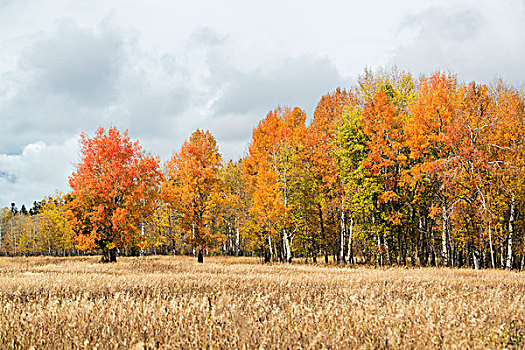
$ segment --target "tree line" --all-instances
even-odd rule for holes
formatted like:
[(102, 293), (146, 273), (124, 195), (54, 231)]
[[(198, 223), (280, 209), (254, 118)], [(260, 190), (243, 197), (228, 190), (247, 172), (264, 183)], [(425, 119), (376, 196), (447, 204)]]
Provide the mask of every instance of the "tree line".
[(255, 127), (246, 154), (237, 161), (223, 161), (215, 139), (210, 132), (197, 129), (166, 164), (143, 151), (139, 143), (115, 128), (99, 129), (93, 137), (81, 135), (81, 159), (69, 182), (72, 191), (45, 198), (36, 208), (24, 213), (5, 208), (0, 213), (0, 254), (80, 254), (102, 252), (104, 261), (115, 261), (117, 255), (154, 254), (192, 254), (202, 262), (204, 254), (256, 255), (267, 261), (291, 262), (295, 259), (353, 264), (442, 266), (520, 269), (525, 268), (525, 253), (523, 209), (525, 202), (525, 93), (498, 79), (489, 85), (461, 82), (455, 74), (437, 73), (415, 79), (408, 73), (393, 69), (376, 72), (366, 70), (351, 90), (338, 89), (321, 97), (309, 124), (305, 111), (299, 108), (279, 107), (271, 111)]

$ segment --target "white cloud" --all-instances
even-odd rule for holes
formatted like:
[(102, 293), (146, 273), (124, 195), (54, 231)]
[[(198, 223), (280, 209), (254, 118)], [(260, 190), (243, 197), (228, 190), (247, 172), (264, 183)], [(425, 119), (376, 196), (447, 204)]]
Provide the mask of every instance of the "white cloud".
[(19, 208), (23, 203), (29, 208), (34, 201), (41, 199), (48, 195), (52, 195), (58, 189), (64, 191), (68, 191), (68, 177), (72, 172), (74, 168), (73, 160), (77, 159), (78, 143), (76, 137), (59, 144), (48, 144), (42, 141), (26, 145), (20, 155), (10, 155), (0, 154), (0, 169), (2, 169), (0, 176), (0, 203), (7, 205), (12, 202), (16, 203)]

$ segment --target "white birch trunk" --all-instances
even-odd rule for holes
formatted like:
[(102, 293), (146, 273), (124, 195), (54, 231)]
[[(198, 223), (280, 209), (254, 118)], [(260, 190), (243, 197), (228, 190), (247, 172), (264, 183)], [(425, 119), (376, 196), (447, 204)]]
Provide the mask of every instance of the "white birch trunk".
[(348, 236), (348, 244), (346, 262), (351, 265), (353, 256), (352, 251), (353, 230), (353, 217), (350, 215), (349, 231)]
[(283, 229), (283, 246), (284, 244), (286, 262), (290, 263), (292, 262), (292, 258), (291, 247), (290, 237), (289, 237), (286, 229)]
[(239, 229), (237, 226), (236, 231), (236, 239), (235, 246), (236, 252), (236, 256), (239, 256), (240, 242), (240, 238)]
[(479, 253), (474, 249), (472, 253), (473, 254), (473, 258), (474, 266), (475, 270), (479, 270), (480, 268)]
[(192, 245), (193, 257), (197, 256), (196, 255), (195, 242), (195, 225), (196, 224), (192, 223)]
[(269, 221), (268, 232), (268, 242), (270, 253), (270, 261), (273, 261), (273, 250), (272, 246), (271, 231), (271, 221)]
[(444, 204), (442, 207), (442, 261), (443, 259), (442, 264), (444, 266), (448, 266), (449, 261), (448, 257), (447, 244), (447, 220), (446, 207)]
[(515, 211), (515, 196), (513, 193), (511, 199), (510, 213), (508, 226), (509, 234), (508, 232), (507, 247), (506, 268), (510, 270), (511, 268), (512, 270), (512, 248), (514, 231)]
[[(145, 233), (144, 228), (144, 222), (142, 222), (141, 225), (141, 236), (143, 240), (143, 238)], [(139, 253), (141, 257), (144, 256), (144, 251), (141, 247)]]
[(340, 262), (341, 264), (345, 262), (344, 248), (345, 246), (345, 236), (346, 232), (345, 227), (345, 213), (343, 209), (341, 211), (340, 234), (340, 251), (339, 256)]
[(488, 227), (489, 235), (489, 244), (491, 260), (492, 268), (495, 268), (495, 264), (494, 253), (492, 239), (491, 229), (491, 225), (490, 222)]

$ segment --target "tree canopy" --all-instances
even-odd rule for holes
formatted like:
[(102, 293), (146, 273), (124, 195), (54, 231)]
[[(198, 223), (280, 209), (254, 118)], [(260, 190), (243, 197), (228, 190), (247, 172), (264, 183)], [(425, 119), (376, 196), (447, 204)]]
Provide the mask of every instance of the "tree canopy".
[(159, 159), (143, 153), (138, 141), (132, 142), (127, 131), (122, 134), (115, 128), (105, 129), (99, 127), (93, 139), (82, 133), (80, 141), (81, 157), (76, 170), (68, 180), (72, 190), (69, 205), (69, 221), (73, 229), (77, 234), (76, 238), (79, 248), (83, 250), (102, 248), (105, 261), (114, 261), (116, 257), (116, 249), (131, 244), (142, 245), (141, 226), (146, 218), (153, 212), (158, 195), (162, 174), (159, 167)]

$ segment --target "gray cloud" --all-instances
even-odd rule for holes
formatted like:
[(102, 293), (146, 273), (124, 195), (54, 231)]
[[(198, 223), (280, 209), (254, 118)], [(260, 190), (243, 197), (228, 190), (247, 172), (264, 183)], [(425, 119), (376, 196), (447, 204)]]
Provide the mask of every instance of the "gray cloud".
[(271, 63), (262, 68), (247, 72), (234, 72), (228, 81), (224, 81), (224, 89), (221, 93), (220, 98), (214, 104), (215, 113), (245, 113), (273, 108), (279, 105), (301, 106), (303, 108), (310, 107), (318, 101), (320, 94), (325, 93), (344, 83), (344, 79), (339, 73), (334, 64), (329, 59), (320, 57), (316, 55), (303, 55)]
[(3, 180), (7, 181), (7, 182), (12, 184), (16, 182), (16, 177), (15, 175), (5, 171), (0, 171), (0, 179)]
[[(171, 56), (164, 55), (163, 57), (147, 56), (139, 62), (125, 67), (118, 83), (119, 95), (118, 99), (114, 105), (115, 110), (111, 111), (112, 124), (129, 129), (142, 139), (172, 138), (173, 134), (174, 123), (190, 106), (191, 91), (184, 83), (186, 73), (184, 68), (179, 63), (177, 59)], [(139, 56), (140, 52), (134, 52), (129, 55), (133, 57)]]
[(403, 20), (400, 26), (400, 30), (412, 31), (417, 28), (420, 36), (428, 39), (432, 38), (438, 40), (438, 43), (442, 41), (464, 41), (474, 39), (480, 32), (485, 20), (479, 10), (470, 8), (453, 10), (442, 8), (432, 8), (416, 15), (409, 15)]
[(36, 141), (61, 142), (82, 130), (92, 131), (104, 118), (106, 111), (116, 99), (116, 84), (118, 83), (124, 55), (122, 42), (114, 32), (107, 28), (102, 27), (94, 31), (77, 27), (73, 22), (62, 21), (53, 33), (38, 34), (33, 45), (19, 59), (18, 70), (6, 73), (15, 83), (8, 94), (1, 97), (0, 114), (6, 125), (0, 132), (2, 139), (1, 152), (12, 154), (19, 153), (25, 145)]
[(48, 93), (68, 96), (81, 105), (100, 106), (108, 105), (116, 96), (115, 83), (123, 66), (124, 55), (122, 39), (109, 27), (101, 25), (97, 32), (80, 28), (72, 21), (63, 20), (59, 22), (56, 34), (50, 38), (36, 42), (28, 56), (24, 59), (22, 68), (34, 71), (36, 75), (35, 89), (43, 89)]
[(510, 0), (498, 2), (499, 6), (494, 7), (491, 2), (481, 2), (475, 7), (460, 5), (453, 7), (436, 7), (404, 18), (399, 28), (399, 35), (411, 33), (414, 38), (411, 42), (394, 50), (390, 63), (415, 73), (430, 74), (436, 70), (448, 70), (459, 74), (460, 78), (486, 83), (499, 76), (514, 84), (522, 84), (525, 80), (525, 71), (521, 69), (522, 65), (521, 59), (525, 54), (525, 7), (523, 2)]

